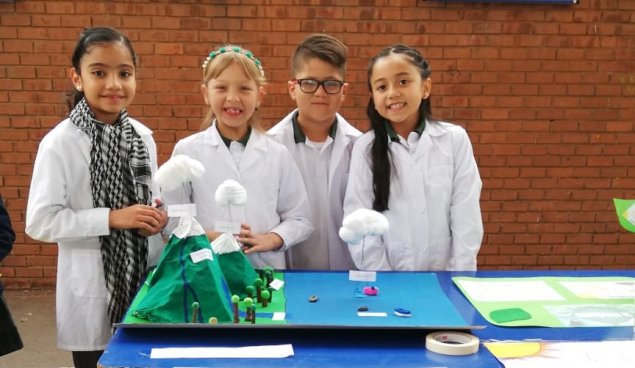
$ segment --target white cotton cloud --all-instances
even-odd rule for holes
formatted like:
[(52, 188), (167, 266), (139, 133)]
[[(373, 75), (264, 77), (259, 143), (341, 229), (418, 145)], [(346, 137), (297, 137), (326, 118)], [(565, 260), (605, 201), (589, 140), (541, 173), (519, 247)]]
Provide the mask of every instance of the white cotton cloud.
[(169, 191), (177, 188), (182, 184), (192, 180), (194, 178), (201, 177), (205, 171), (205, 168), (201, 162), (185, 155), (176, 155), (171, 158), (159, 168), (155, 176), (155, 180), (163, 190)]
[(240, 250), (240, 246), (237, 240), (232, 234), (228, 233), (223, 233), (214, 240), (211, 245), (214, 252), (219, 255), (238, 251)]
[(387, 218), (382, 214), (376, 211), (363, 208), (361, 208), (346, 216), (343, 220), (342, 226), (339, 231), (340, 238), (347, 243), (352, 244), (358, 244), (366, 235), (376, 236), (381, 235), (390, 228)]
[(245, 188), (241, 184), (234, 180), (229, 179), (221, 183), (217, 189), (215, 193), (215, 199), (216, 203), (220, 206), (227, 206), (228, 204), (237, 205), (242, 205), (246, 203), (247, 198), (247, 194)]

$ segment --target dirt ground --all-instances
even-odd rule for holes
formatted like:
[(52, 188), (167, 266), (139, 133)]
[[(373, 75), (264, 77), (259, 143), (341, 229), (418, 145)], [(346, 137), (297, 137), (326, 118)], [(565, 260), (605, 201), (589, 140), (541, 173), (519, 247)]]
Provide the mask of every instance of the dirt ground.
[(51, 290), (38, 290), (34, 291), (22, 290), (5, 290), (4, 294), (24, 344), (24, 349), (0, 357), (0, 368), (73, 368), (71, 353), (56, 349), (55, 300), (55, 292)]

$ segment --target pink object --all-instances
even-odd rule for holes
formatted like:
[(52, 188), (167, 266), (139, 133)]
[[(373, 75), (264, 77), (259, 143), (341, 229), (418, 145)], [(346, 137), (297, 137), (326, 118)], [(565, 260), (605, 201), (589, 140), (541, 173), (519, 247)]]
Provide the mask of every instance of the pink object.
[(375, 296), (377, 295), (379, 290), (377, 287), (373, 286), (368, 286), (363, 288), (363, 294), (369, 296)]

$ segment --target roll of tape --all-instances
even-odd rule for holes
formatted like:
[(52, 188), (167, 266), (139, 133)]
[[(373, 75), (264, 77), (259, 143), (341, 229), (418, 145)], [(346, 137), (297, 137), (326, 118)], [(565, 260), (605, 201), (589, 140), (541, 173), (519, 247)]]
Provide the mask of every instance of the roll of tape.
[(479, 348), (479, 340), (477, 337), (470, 334), (458, 332), (434, 332), (427, 335), (425, 345), (427, 349), (433, 352), (446, 355), (467, 355), (476, 353)]

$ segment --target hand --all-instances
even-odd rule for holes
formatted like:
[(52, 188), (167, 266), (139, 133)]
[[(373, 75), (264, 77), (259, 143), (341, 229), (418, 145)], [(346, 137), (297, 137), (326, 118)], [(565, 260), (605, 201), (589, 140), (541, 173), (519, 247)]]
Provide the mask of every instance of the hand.
[(164, 210), (158, 209), (151, 206), (138, 204), (121, 209), (109, 211), (109, 227), (117, 229), (137, 229), (141, 235), (148, 236), (160, 232), (167, 222), (168, 219), (167, 214)]
[(263, 234), (260, 233), (256, 234), (252, 233), (249, 224), (241, 224), (241, 230), (237, 237), (238, 242), (243, 243), (243, 250), (245, 254), (250, 254), (256, 252), (263, 252), (279, 250), (283, 244), (283, 239), (277, 234), (272, 232)]

